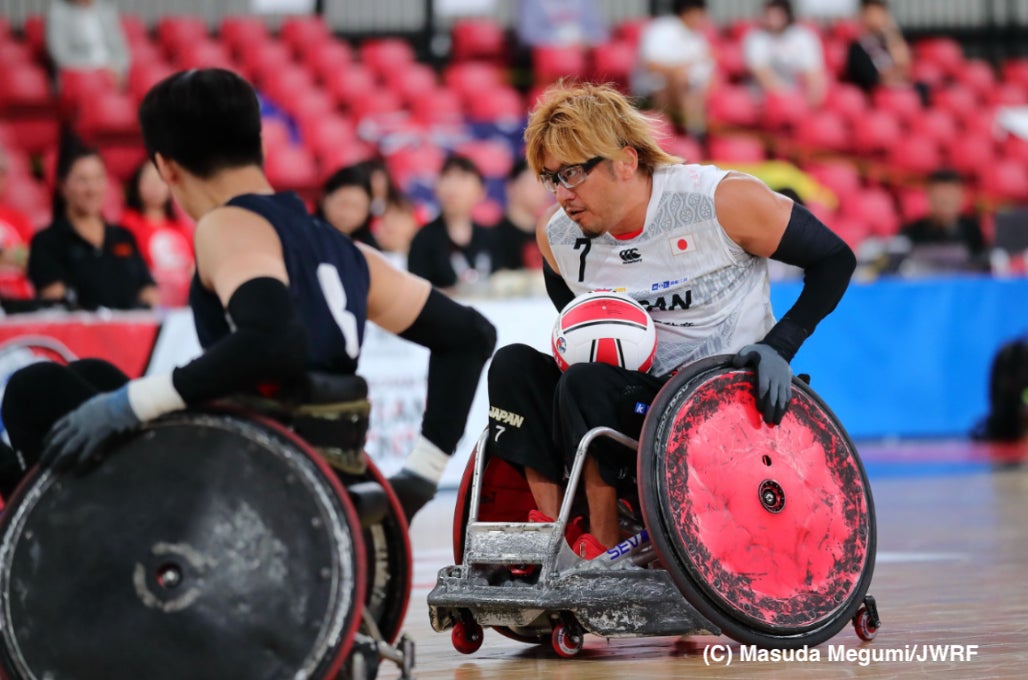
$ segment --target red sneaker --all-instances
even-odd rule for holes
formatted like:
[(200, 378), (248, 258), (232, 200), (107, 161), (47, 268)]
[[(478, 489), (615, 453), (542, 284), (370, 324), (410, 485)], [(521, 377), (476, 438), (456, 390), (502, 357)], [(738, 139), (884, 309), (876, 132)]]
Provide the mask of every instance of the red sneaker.
[(528, 522), (533, 523), (550, 523), (554, 522), (554, 519), (536, 509), (531, 509), (528, 514)]
[(583, 559), (587, 560), (591, 560), (607, 552), (607, 548), (600, 543), (593, 535), (587, 533), (583, 533), (574, 546), (574, 552)]

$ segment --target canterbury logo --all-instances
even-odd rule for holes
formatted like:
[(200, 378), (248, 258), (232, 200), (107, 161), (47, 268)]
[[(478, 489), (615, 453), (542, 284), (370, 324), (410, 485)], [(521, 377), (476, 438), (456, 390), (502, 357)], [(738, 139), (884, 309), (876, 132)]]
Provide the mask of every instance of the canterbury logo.
[(494, 407), (490, 407), (489, 418), (496, 421), (510, 425), (516, 428), (520, 428), (524, 421), (524, 416), (519, 415), (505, 410)]
[(641, 260), (641, 256), (636, 248), (631, 248), (620, 251), (619, 255), (623, 262), (628, 263), (633, 263)]

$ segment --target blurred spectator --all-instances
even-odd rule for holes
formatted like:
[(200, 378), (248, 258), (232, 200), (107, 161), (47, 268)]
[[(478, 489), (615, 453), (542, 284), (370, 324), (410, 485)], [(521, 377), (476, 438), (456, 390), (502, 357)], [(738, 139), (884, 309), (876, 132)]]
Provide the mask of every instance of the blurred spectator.
[(407, 269), (408, 265), (408, 256), (411, 244), (420, 225), (414, 205), (407, 199), (399, 195), (387, 203), (377, 223), (377, 240), (384, 255), (398, 268)]
[(747, 33), (743, 41), (743, 51), (747, 68), (759, 87), (765, 92), (777, 92), (795, 90), (802, 90), (811, 106), (818, 107), (824, 99), (827, 82), (823, 50), (819, 36), (807, 27), (796, 23), (791, 0), (768, 0), (764, 7), (760, 26)]
[(53, 0), (46, 20), (46, 36), (47, 50), (58, 70), (81, 70), (108, 69), (119, 84), (124, 83), (130, 61), (130, 56), (125, 36), (120, 23), (117, 9), (103, 0)]
[(441, 213), (438, 218), (424, 226), (413, 239), (409, 252), (408, 269), (440, 288), (453, 288), (459, 284), (472, 285), (484, 282), (492, 271), (490, 254), (491, 238), (489, 230), (473, 222), (471, 217), (473, 208), (485, 198), (485, 186), (482, 174), (471, 160), (463, 156), (453, 155), (448, 158), (442, 166), (435, 190)]
[[(5, 150), (0, 146), (0, 266), (5, 270), (5, 275), (21, 279), (25, 271), (28, 252), (28, 244), (31, 240), (35, 231), (31, 222), (26, 215), (5, 203), (6, 182), (8, 170), (8, 159)], [(6, 296), (11, 296), (11, 291), (0, 290)]]
[(599, 44), (607, 41), (608, 31), (594, 0), (519, 0), (517, 11), (517, 33), (519, 42), (523, 45), (532, 46)]
[(964, 270), (988, 270), (984, 239), (978, 219), (974, 216), (963, 214), (966, 195), (961, 175), (953, 170), (941, 169), (929, 175), (927, 190), (930, 214), (902, 227), (901, 236), (909, 242), (910, 249), (900, 271), (904, 273), (918, 273), (924, 270), (936, 271), (949, 269)]
[(849, 44), (844, 78), (868, 92), (878, 86), (894, 87), (910, 84), (911, 52), (889, 11), (886, 0), (861, 0), (859, 17), (862, 32)]
[(515, 163), (508, 175), (506, 183), (506, 196), (507, 204), (505, 215), (493, 229), (493, 242), (492, 261), (493, 271), (541, 268), (542, 262), (535, 235), (537, 221), (545, 210), (552, 202), (552, 195), (547, 191), (522, 157)]
[(149, 160), (141, 164), (134, 172), (126, 186), (125, 195), (125, 209), (120, 217), (122, 225), (132, 233), (158, 287), (160, 305), (167, 307), (177, 307), (187, 304), (189, 287), (194, 268), (191, 225), (177, 216), (173, 204), (170, 190), (160, 177), (155, 165)]
[(664, 110), (675, 124), (695, 136), (702, 137), (706, 130), (706, 103), (715, 64), (707, 38), (702, 31), (707, 21), (706, 0), (674, 0), (674, 15), (656, 18), (647, 25), (640, 38), (638, 63), (632, 81), (633, 92), (637, 96), (650, 99), (655, 106)]
[(131, 233), (123, 227), (107, 224), (101, 214), (108, 182), (105, 166), (97, 151), (77, 143), (63, 143), (58, 157), (53, 206), (53, 223), (36, 234), (30, 245), (28, 272), (39, 298), (46, 300), (62, 300), (74, 307), (124, 309), (154, 306), (157, 302), (157, 289)]
[(360, 164), (342, 167), (331, 175), (324, 184), (318, 201), (317, 216), (355, 241), (377, 248), (380, 248), (372, 232), (372, 188), (369, 168)]

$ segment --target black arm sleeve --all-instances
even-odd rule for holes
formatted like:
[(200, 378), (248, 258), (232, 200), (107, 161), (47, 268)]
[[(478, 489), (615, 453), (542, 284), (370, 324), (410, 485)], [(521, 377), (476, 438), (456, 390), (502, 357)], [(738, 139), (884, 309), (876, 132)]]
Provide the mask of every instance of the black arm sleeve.
[(552, 269), (545, 259), (543, 261), (543, 271), (545, 287), (548, 295), (559, 313), (569, 302), (574, 299), (575, 295), (570, 289), (564, 279)]
[(835, 308), (847, 288), (856, 264), (854, 253), (844, 242), (806, 208), (798, 204), (794, 204), (790, 220), (779, 245), (772, 258), (804, 269), (804, 286), (795, 304), (769, 332), (763, 342), (771, 346), (790, 362), (801, 344), (814, 330), (819, 322)]
[(304, 380), (307, 349), (307, 334), (296, 314), (288, 288), (283, 282), (268, 276), (245, 281), (230, 298), (227, 311), (235, 330), (217, 341), (200, 357), (173, 371), (173, 385), (187, 405), (226, 396), (234, 392), (251, 389), (266, 383), (298, 385)]
[(430, 352), (426, 405), (421, 434), (447, 455), (451, 455), (464, 432), (472, 402), (483, 368), (495, 348), (496, 332), (492, 324), (475, 309), (457, 303), (433, 288), (420, 314), (411, 326), (401, 333), (400, 337), (428, 348)]

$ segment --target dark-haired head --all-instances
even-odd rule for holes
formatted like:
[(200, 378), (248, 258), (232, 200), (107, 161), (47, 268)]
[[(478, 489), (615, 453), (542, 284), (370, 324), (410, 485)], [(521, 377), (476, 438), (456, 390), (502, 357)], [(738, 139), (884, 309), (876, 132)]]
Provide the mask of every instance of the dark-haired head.
[(777, 10), (783, 13), (786, 21), (786, 26), (791, 25), (795, 20), (795, 16), (791, 0), (768, 0), (765, 4), (765, 12), (769, 10)]
[(484, 183), (484, 178), (478, 166), (469, 158), (465, 156), (457, 154), (452, 154), (446, 158), (440, 170), (439, 175), (443, 176), (455, 171), (474, 175), (480, 183)]
[(706, 10), (707, 6), (706, 0), (674, 0), (672, 10), (675, 15), (681, 15), (686, 12), (696, 10)]
[[(133, 210), (143, 215), (146, 211), (140, 187), (144, 173), (149, 169), (154, 167), (152, 162), (148, 160), (140, 164), (134, 171), (125, 186), (124, 197), (126, 208)], [(176, 218), (170, 191), (163, 205), (164, 216), (170, 220)]]
[(507, 182), (513, 182), (518, 180), (525, 172), (532, 172), (526, 158), (520, 156), (513, 164), (507, 175)]
[(260, 105), (255, 89), (242, 77), (226, 69), (208, 68), (179, 72), (161, 81), (148, 92), (140, 105), (139, 116), (145, 146), (152, 159), (159, 153), (165, 160), (172, 160), (193, 175), (206, 179), (222, 170), (253, 165), (261, 166), (263, 162)]
[(52, 220), (56, 222), (67, 217), (68, 204), (65, 196), (66, 182), (77, 164), (84, 159), (92, 159), (103, 164), (98, 149), (84, 144), (76, 135), (65, 132), (62, 137), (58, 151), (55, 173), (55, 179), (52, 200)]
[[(339, 190), (345, 188), (353, 188), (365, 195), (369, 206), (373, 196), (371, 182), (370, 168), (363, 164), (356, 164), (340, 168), (327, 178), (323, 185), (318, 202), (316, 214), (322, 219), (326, 219), (325, 206), (325, 200)], [(365, 221), (370, 220), (370, 213), (365, 217)]]

